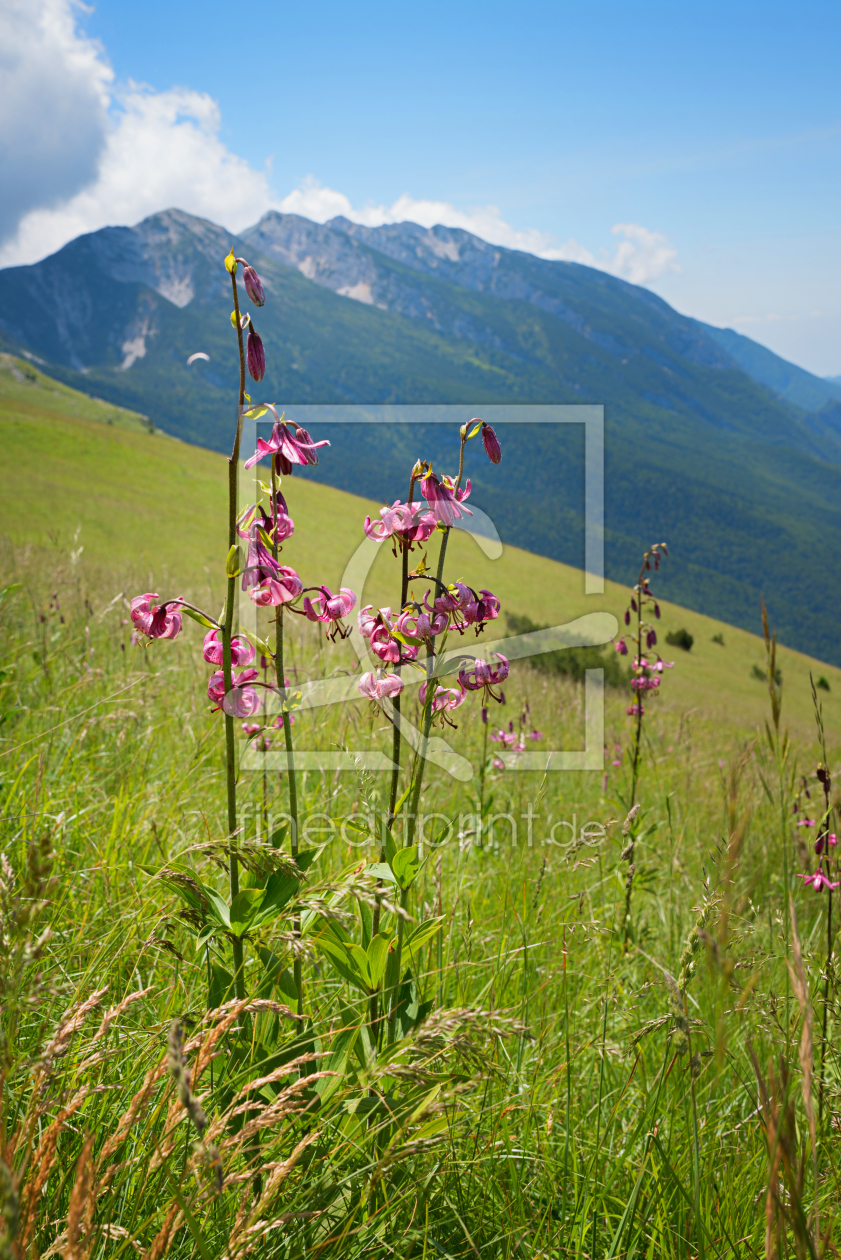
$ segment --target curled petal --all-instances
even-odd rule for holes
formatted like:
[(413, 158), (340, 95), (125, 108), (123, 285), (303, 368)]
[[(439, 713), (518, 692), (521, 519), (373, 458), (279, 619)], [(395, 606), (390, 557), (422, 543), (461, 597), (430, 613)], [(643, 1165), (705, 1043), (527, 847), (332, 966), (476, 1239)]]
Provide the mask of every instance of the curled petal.
[(383, 698), (393, 698), (399, 695), (404, 689), (404, 682), (398, 675), (391, 673), (384, 676), (378, 669), (376, 673), (368, 672), (362, 675), (358, 684), (361, 694), (370, 699), (377, 701)]

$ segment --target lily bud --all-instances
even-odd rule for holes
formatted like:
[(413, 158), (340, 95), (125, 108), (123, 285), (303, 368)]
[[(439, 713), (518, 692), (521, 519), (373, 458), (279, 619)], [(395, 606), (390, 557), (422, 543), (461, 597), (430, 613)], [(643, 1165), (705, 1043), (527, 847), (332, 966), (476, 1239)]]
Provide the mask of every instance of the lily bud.
[(259, 383), (264, 377), (266, 365), (265, 354), (263, 344), (252, 323), (249, 329), (246, 350), (246, 359), (249, 372), (253, 380)]
[(243, 279), (245, 287), (249, 297), (254, 304), (259, 307), (263, 306), (265, 302), (265, 295), (262, 283), (257, 273), (250, 265), (245, 265), (243, 272)]
[(495, 432), (491, 426), (484, 422), (482, 424), (482, 437), (485, 450), (488, 457), (493, 464), (499, 464), (501, 460), (501, 447)]
[(229, 254), (224, 260), (227, 271), (232, 275), (235, 275), (237, 271), (237, 264), (233, 249), (232, 247)]

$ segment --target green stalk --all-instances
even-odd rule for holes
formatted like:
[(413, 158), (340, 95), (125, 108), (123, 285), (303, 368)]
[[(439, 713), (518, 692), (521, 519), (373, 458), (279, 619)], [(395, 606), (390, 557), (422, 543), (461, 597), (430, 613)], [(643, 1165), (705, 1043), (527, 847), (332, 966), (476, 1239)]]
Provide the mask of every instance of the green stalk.
[[(277, 607), (275, 619), (276, 634), (275, 653), (276, 681), (283, 703), (282, 718), (286, 751), (289, 800), (291, 853), (293, 860), (297, 859), (299, 850), (298, 837), (298, 812), (297, 787), (290, 717), (287, 706), (284, 669), (283, 604)], [(296, 954), (293, 963), (294, 982), (297, 995), (297, 1013), (302, 1016), (304, 1007), (301, 958)], [(273, 456), (271, 480), (273, 500), (272, 508), (275, 525), (273, 532), (273, 558), (278, 559), (278, 545), (276, 525), (276, 497), (278, 489)], [(293, 933), (297, 941), (301, 934), (301, 917), (297, 913), (293, 919)]]
[[(422, 716), (422, 734), (413, 763), (413, 789), (409, 799), (409, 808), (405, 847), (414, 844), (415, 828), (426, 760), (426, 750), (433, 717), (433, 701), (432, 672), (434, 656), (434, 638), (427, 649), (427, 694)], [(396, 983), (392, 992), (388, 1028), (388, 1044), (393, 1044), (401, 979), (402, 955), (405, 919), (401, 914), (398, 919)], [(450, 530), (448, 526), (444, 531), (440, 549), (436, 577), (436, 591), (441, 588), (443, 572)], [(456, 489), (460, 488), (463, 470), (466, 434), (461, 439), (459, 468)], [(399, 907), (405, 912), (408, 902), (408, 890), (402, 890)]]
[[(240, 375), (236, 431), (232, 452), (228, 462), (228, 499), (229, 503), (228, 538), (229, 549), (237, 545), (238, 470), (242, 425), (242, 412), (245, 400), (245, 358), (235, 275), (232, 271), (231, 277), (239, 353)], [(227, 808), (228, 816), (228, 832), (232, 843), (237, 829), (237, 812), (236, 789), (237, 784), (234, 721), (233, 715), (225, 714)], [(232, 692), (232, 668), (231, 647), (236, 597), (236, 576), (227, 578), (227, 593), (224, 624), (222, 628), (223, 676), (226, 695)], [(234, 980), (236, 997), (241, 1000), (245, 995), (243, 944), (241, 939), (234, 937), (233, 946)], [(238, 858), (232, 853), (230, 857), (229, 873), (231, 902), (239, 892)]]

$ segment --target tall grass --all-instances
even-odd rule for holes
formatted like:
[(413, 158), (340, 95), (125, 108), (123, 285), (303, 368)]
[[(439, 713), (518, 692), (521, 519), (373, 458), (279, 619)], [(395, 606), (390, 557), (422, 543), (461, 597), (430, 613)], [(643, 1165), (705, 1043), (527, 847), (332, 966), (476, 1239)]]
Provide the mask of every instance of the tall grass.
[[(299, 942), (287, 917), (248, 937), (243, 1002), (224, 989), (231, 945), (197, 946), (196, 930), (158, 871), (180, 871), (221, 890), (227, 826), (224, 749), (207, 701), (198, 629), (166, 647), (132, 648), (120, 582), (74, 563), (6, 553), (3, 571), (20, 586), (1, 601), (0, 792), (2, 839), (2, 1091), (0, 1255), (267, 1257), (698, 1257), (832, 1254), (838, 1245), (838, 1135), (841, 1122), (836, 975), (826, 973), (826, 900), (794, 877), (804, 867), (790, 809), (797, 780), (819, 751), (784, 744), (784, 721), (749, 744), (658, 697), (647, 711), (637, 792), (647, 824), (636, 837), (633, 942), (623, 947), (625, 799), (633, 776), (633, 730), (625, 694), (607, 692), (607, 775), (489, 772), (479, 821), (476, 789), (429, 767), (419, 809), (455, 820), (448, 836), (440, 819), (423, 828), (425, 862), (414, 887), (414, 920), (445, 919), (418, 951), (407, 1007), (424, 1018), (376, 1055), (370, 1043), (367, 997), (340, 978), (319, 946), (320, 924), (337, 921), (359, 942), (378, 896), (369, 835), (341, 821), (388, 809), (389, 775), (299, 771), (299, 809), (308, 847), (321, 848), (297, 903), (308, 972), (306, 1019), (298, 1019), (291, 969)], [(581, 746), (584, 693), (574, 680), (513, 665), (503, 714), (516, 722), (525, 703), (548, 748)], [(296, 747), (390, 750), (392, 729), (365, 701), (296, 715)], [(258, 869), (270, 834), (284, 811), (286, 788), (273, 771), (240, 775), (240, 861)], [(322, 672), (319, 641), (308, 625), (289, 631), (285, 665), (298, 681)], [(485, 730), (465, 704), (452, 744), (479, 764)], [(819, 1116), (817, 1032), (827, 1018)], [(348, 644), (337, 646), (330, 668), (354, 667)]]

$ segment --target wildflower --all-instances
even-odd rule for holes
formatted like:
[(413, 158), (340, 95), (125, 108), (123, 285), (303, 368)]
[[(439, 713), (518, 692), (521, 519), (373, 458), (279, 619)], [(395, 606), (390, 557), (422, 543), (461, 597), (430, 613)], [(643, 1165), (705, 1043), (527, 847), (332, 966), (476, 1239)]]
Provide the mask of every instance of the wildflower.
[(359, 632), (363, 638), (370, 638), (374, 628), (383, 621), (390, 625), (391, 611), (390, 607), (380, 609), (376, 615), (371, 615), (372, 605), (368, 605), (358, 611), (357, 620)]
[(175, 639), (182, 629), (182, 617), (180, 612), (181, 600), (166, 601), (159, 605), (153, 605), (151, 601), (159, 598), (157, 593), (147, 593), (132, 599), (130, 606), (130, 616), (133, 623), (143, 634), (152, 639)]
[(351, 589), (342, 587), (337, 595), (333, 595), (327, 585), (314, 588), (307, 588), (318, 592), (313, 599), (306, 595), (303, 601), (303, 611), (309, 620), (324, 623), (331, 623), (333, 627), (332, 636), (344, 638), (350, 633), (350, 628), (341, 626), (341, 619), (348, 616), (356, 604), (356, 595)]
[(628, 648), (624, 638), (618, 641), (615, 646), (615, 649), (618, 654), (625, 656), (627, 656), (628, 652)]
[(266, 366), (265, 353), (262, 341), (252, 324), (250, 324), (248, 334), (246, 348), (246, 360), (249, 373), (254, 381), (259, 383), (264, 378)]
[(645, 711), (643, 705), (635, 701), (633, 704), (627, 707), (626, 712), (628, 716), (642, 716)]
[(544, 732), (539, 732), (536, 728), (532, 728), (534, 729), (528, 734), (528, 738), (534, 741), (544, 738)]
[(259, 723), (243, 722), (242, 727), (243, 732), (246, 736), (251, 737), (259, 732), (263, 729)]
[[(465, 689), (460, 682), (458, 688), (447, 689), (440, 685), (436, 686), (431, 703), (432, 715), (441, 714), (444, 721), (448, 721), (446, 714), (461, 706), (466, 697)], [(422, 706), (426, 704), (428, 685), (426, 681), (419, 687), (419, 699)]]
[(242, 259), (236, 260), (244, 265), (243, 275), (243, 279), (246, 290), (251, 301), (258, 307), (262, 307), (265, 302), (265, 292), (261, 281), (256, 271)]
[[(223, 661), (223, 646), (219, 636), (220, 632), (216, 629), (211, 629), (206, 635), (203, 642), (203, 656), (207, 662), (217, 665), (221, 665)], [(231, 643), (231, 658), (232, 666), (239, 667), (250, 665), (255, 656), (255, 650), (249, 642), (238, 637), (233, 637)]]
[(814, 827), (816, 819), (811, 819), (805, 818), (797, 823), (796, 826), (801, 827)]
[(486, 696), (490, 696), (498, 702), (503, 702), (501, 691), (498, 695), (493, 689), (505, 680), (508, 676), (510, 668), (508, 660), (501, 653), (495, 653), (499, 664), (496, 668), (481, 658), (475, 658), (473, 668), (469, 670), (463, 667), (459, 672), (459, 682), (470, 691), (484, 689)]
[(500, 600), (488, 590), (481, 590), (477, 597), (474, 592), (470, 592), (471, 598), (461, 609), (463, 620), (459, 622), (454, 621), (454, 628), (461, 632), (470, 625), (476, 625), (476, 634), (480, 633), (486, 623), (497, 618), (500, 611)]
[(492, 427), (486, 423), (482, 421), (482, 438), (485, 450), (488, 457), (493, 464), (499, 464), (501, 460), (501, 448), (496, 434)]
[(465, 490), (457, 489), (450, 478), (440, 479), (430, 470), (420, 481), (421, 491), (428, 503), (430, 511), (436, 521), (447, 528), (452, 527), (457, 519), (461, 519), (464, 513), (472, 515), (469, 509), (460, 507), (461, 501), (469, 496), (470, 490), (469, 478)]
[(382, 541), (391, 536), (397, 536), (401, 542), (409, 543), (426, 541), (434, 531), (436, 526), (436, 517), (420, 504), (405, 504), (396, 499), (391, 507), (386, 506), (380, 509), (381, 520), (372, 522), (370, 516), (366, 516), (363, 526), (366, 536), (377, 541)]
[(415, 660), (419, 651), (416, 645), (403, 644), (392, 636), (391, 629), (387, 624), (379, 623), (372, 631), (369, 637), (372, 651), (383, 661), (397, 663), (401, 660)]
[(224, 674), (221, 669), (213, 673), (208, 683), (208, 696), (215, 704), (217, 710), (220, 706), (227, 715), (247, 719), (259, 710), (260, 700), (255, 689), (251, 684), (258, 676), (257, 669), (245, 669), (232, 678), (232, 687), (230, 692), (226, 694), (225, 689)]
[(825, 887), (831, 891), (838, 887), (840, 881), (832, 882), (819, 867), (814, 873), (804, 874), (798, 874), (797, 877), (804, 880), (804, 887), (809, 883), (816, 891), (820, 891)]
[(505, 767), (505, 763), (498, 756), (494, 756), (492, 760), (492, 767), (497, 770), (501, 770), (504, 771)]
[(620, 767), (622, 763), (620, 759), (614, 759), (611, 764), (615, 767)]
[(837, 843), (836, 835), (832, 833), (819, 836), (815, 842), (814, 847), (816, 854), (820, 855), (827, 846), (832, 847), (836, 847)]
[(366, 672), (361, 676), (358, 686), (362, 695), (374, 701), (378, 701), (384, 698), (393, 698), (401, 694), (404, 688), (403, 680), (397, 675), (392, 673), (383, 676), (382, 671), (378, 669), (376, 673)]
[(278, 566), (277, 575), (273, 578), (267, 579), (258, 587), (249, 591), (249, 596), (257, 607), (277, 606), (291, 601), (300, 596), (303, 590), (303, 584), (295, 570), (287, 566)]
[(289, 475), (294, 465), (304, 466), (318, 464), (318, 448), (329, 445), (329, 441), (313, 442), (307, 431), (297, 425), (293, 435), (289, 425), (279, 418), (274, 407), (270, 407), (276, 419), (268, 442), (258, 437), (256, 453), (245, 463), (246, 470), (258, 463), (267, 455), (275, 455), (279, 473)]

